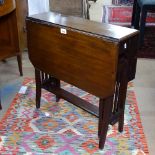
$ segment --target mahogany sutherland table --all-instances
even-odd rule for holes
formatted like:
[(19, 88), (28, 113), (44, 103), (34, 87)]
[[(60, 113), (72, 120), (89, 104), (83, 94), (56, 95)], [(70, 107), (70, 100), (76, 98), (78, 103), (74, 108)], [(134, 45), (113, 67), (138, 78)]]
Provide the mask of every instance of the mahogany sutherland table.
[[(137, 47), (138, 31), (133, 29), (90, 21), (85, 19), (70, 16), (66, 17), (55, 13), (49, 12), (27, 17), (28, 48), (30, 61), (31, 61), (35, 68), (36, 88), (36, 107), (40, 109), (41, 87), (55, 94), (57, 102), (61, 98), (62, 98), (76, 105), (98, 117), (99, 117), (98, 129), (99, 143), (99, 148), (103, 150), (105, 141), (109, 124), (114, 124), (119, 121), (119, 132), (123, 131), (124, 117), (124, 110), (126, 95), (127, 83), (135, 77), (136, 66), (137, 56), (136, 58)], [(99, 97), (99, 108), (85, 101), (61, 88), (60, 79), (98, 97)]]

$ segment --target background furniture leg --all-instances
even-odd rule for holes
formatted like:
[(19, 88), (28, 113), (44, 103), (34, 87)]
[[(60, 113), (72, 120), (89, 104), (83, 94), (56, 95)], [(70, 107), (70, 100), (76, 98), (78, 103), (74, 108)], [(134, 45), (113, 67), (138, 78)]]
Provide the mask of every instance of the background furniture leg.
[(147, 12), (144, 6), (141, 11), (141, 15), (140, 26), (140, 33), (139, 40), (139, 44), (142, 45), (144, 41), (144, 33), (146, 20), (147, 14)]
[(2, 62), (5, 63), (6, 63), (6, 59), (3, 59)]
[(18, 56), (17, 54), (17, 60), (20, 74), (20, 76), (23, 76), (22, 65), (22, 57), (20, 53)]
[(138, 5), (137, 3), (136, 6), (136, 12), (134, 12), (132, 13), (136, 15), (132, 15), (135, 16), (134, 21), (134, 27), (135, 29), (139, 29), (139, 25), (140, 17), (140, 12), (141, 10), (139, 6)]
[(135, 26), (134, 25), (135, 16), (136, 8), (137, 3), (136, 0), (134, 0), (133, 7), (133, 12), (131, 22), (131, 27)]

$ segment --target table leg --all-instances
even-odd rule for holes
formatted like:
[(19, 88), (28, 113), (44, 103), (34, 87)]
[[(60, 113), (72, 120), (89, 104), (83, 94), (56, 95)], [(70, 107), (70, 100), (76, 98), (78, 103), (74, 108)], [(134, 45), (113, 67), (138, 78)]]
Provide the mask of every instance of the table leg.
[[(50, 78), (51, 86), (52, 87), (56, 88), (60, 88), (61, 86), (60, 80), (56, 78), (51, 76)], [(60, 98), (60, 96), (58, 95), (56, 95), (56, 102), (59, 102)]]
[(103, 149), (104, 147), (105, 142), (107, 134), (108, 128), (109, 123), (110, 125), (110, 120), (112, 111), (113, 97), (111, 97), (104, 99), (100, 99), (99, 104), (99, 122), (98, 127), (99, 143), (99, 149)]
[(40, 108), (41, 94), (41, 86), (42, 88), (41, 79), (41, 72), (37, 69), (35, 67), (35, 73), (36, 87), (36, 107), (37, 109)]
[(123, 61), (125, 62), (122, 64), (121, 74), (120, 83), (119, 94), (118, 101), (119, 105), (119, 109), (121, 112), (119, 117), (119, 121), (118, 128), (119, 132), (122, 132), (123, 131), (124, 121), (124, 117), (125, 103), (126, 99), (127, 87), (128, 83), (127, 70), (126, 71), (127, 65), (127, 61)]
[[(55, 81), (56, 87), (60, 88), (60, 80), (59, 79), (55, 79)], [(60, 98), (57, 94), (56, 97), (56, 102), (59, 102)]]

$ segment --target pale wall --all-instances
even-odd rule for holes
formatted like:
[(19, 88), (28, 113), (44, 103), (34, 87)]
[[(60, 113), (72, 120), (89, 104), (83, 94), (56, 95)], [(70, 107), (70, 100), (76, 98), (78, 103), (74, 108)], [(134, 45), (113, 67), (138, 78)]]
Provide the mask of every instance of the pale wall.
[(112, 4), (112, 0), (97, 0), (96, 3), (104, 5), (111, 5)]
[(96, 2), (91, 4), (91, 6), (89, 10), (90, 18), (90, 20), (100, 22), (102, 22), (103, 10), (103, 5), (111, 5), (112, 4), (112, 0), (97, 0)]

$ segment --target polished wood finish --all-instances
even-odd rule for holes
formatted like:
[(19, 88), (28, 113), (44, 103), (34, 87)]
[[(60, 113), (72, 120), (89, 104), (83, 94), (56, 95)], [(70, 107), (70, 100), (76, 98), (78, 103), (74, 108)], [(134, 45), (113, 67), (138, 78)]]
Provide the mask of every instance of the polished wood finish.
[(26, 0), (3, 0), (3, 2), (0, 6), (0, 17), (1, 17), (12, 12), (12, 11), (16, 9), (17, 22), (18, 30), (19, 39), (20, 51), (25, 51), (23, 50), (27, 49), (27, 43), (26, 32), (26, 28), (25, 19), (28, 14), (28, 1)]
[[(114, 124), (119, 121), (119, 131), (123, 131), (124, 115), (124, 110), (127, 87), (127, 83), (135, 77), (136, 66), (137, 56), (136, 58), (137, 47), (138, 31), (131, 29), (107, 24), (103, 24), (76, 17), (65, 17), (60, 14), (52, 13), (44, 13), (36, 15), (27, 18), (28, 44), (29, 58), (35, 68), (36, 88), (36, 107), (40, 108), (41, 89), (43, 88), (55, 94), (57, 102), (61, 98), (62, 98), (76, 105), (98, 117), (99, 117), (98, 131), (99, 139), (99, 148), (103, 150), (109, 123), (110, 124)], [(99, 97), (99, 108), (85, 101), (61, 88), (60, 80), (67, 82), (96, 96)]]
[[(13, 56), (17, 56), (18, 65), (19, 67), (20, 75), (23, 75), (22, 70), (22, 66), (21, 53), (19, 47), (18, 31), (17, 26), (16, 10), (15, 5), (15, 1), (13, 0), (5, 0), (4, 3), (5, 4), (0, 5), (0, 11), (2, 16), (0, 16), (0, 60), (5, 60), (3, 59), (9, 58)], [(5, 12), (2, 12), (3, 11)]]
[(76, 29), (73, 31), (78, 30), (79, 30), (88, 34), (96, 35), (96, 36), (108, 39), (109, 40), (119, 42), (133, 36), (135, 36), (135, 33), (138, 33), (138, 31), (133, 29), (128, 28), (114, 25), (110, 24), (96, 22), (92, 22), (92, 21), (77, 17), (66, 17), (60, 14), (51, 12), (47, 12), (49, 13), (43, 13), (35, 15), (30, 16), (29, 19), (32, 19), (37, 22), (37, 21), (42, 23), (42, 24), (46, 23), (44, 24), (50, 25), (55, 24), (60, 27), (61, 26)]
[(108, 129), (108, 125), (110, 124), (110, 118), (112, 110), (113, 96), (103, 99), (100, 99), (99, 104), (99, 124), (98, 122), (99, 126), (98, 130), (99, 140), (100, 138), (99, 143), (99, 148), (101, 149), (105, 148), (104, 147), (105, 142)]
[(14, 0), (3, 0), (3, 2), (0, 6), (0, 17), (4, 16), (4, 15), (8, 14), (14, 10), (15, 10), (16, 7), (15, 2)]
[(25, 21), (26, 17), (28, 14), (28, 1), (26, 0), (16, 0), (16, 8), (17, 20), (18, 18), (17, 22), (18, 28), (19, 39), (20, 51), (22, 52), (27, 49), (27, 42), (26, 29), (26, 25)]
[[(42, 25), (38, 25), (37, 23), (29, 23), (30, 28), (29, 33), (36, 35), (32, 38), (28, 38), (29, 43), (29, 48), (30, 52), (29, 53), (30, 59), (35, 66), (35, 67), (40, 69), (46, 73), (51, 73), (53, 76), (70, 83), (83, 89), (97, 96), (102, 97), (108, 96), (114, 91), (114, 87), (107, 83), (113, 83), (114, 86), (115, 76), (110, 76), (112, 72), (114, 75), (116, 72), (116, 63), (114, 59), (118, 53), (115, 51), (112, 55), (110, 50), (117, 51), (117, 46), (115, 45), (113, 46), (111, 42), (105, 42), (101, 39), (89, 36), (89, 37), (80, 33), (70, 31), (66, 36), (61, 35), (63, 40), (63, 36), (65, 40), (56, 50), (55, 47), (58, 46), (61, 39), (59, 35), (60, 28), (55, 27), (54, 26), (50, 32), (51, 27), (46, 27), (42, 30)], [(104, 43), (106, 52), (103, 53), (100, 47)], [(103, 68), (102, 65), (110, 69), (106, 72), (102, 72)], [(40, 64), (40, 60), (44, 57), (44, 63)], [(49, 35), (45, 36), (39, 34), (47, 33), (47, 30)], [(108, 63), (106, 57), (110, 57), (111, 61)], [(39, 30), (39, 33), (34, 34), (34, 30)], [(67, 45), (74, 45), (74, 41), (77, 45), (71, 47)], [(34, 49), (37, 50), (37, 58), (34, 50)], [(44, 56), (45, 52), (49, 56), (47, 57)], [(91, 49), (91, 46), (96, 47), (96, 48)], [(48, 66), (52, 66), (50, 71)], [(76, 53), (76, 59), (73, 57)], [(52, 41), (48, 42), (49, 38)], [(81, 46), (80, 48), (75, 47), (77, 46)], [(44, 53), (40, 50), (43, 49)], [(54, 61), (51, 61), (53, 58), (54, 57)], [(54, 35), (56, 37), (50, 37)], [(85, 50), (85, 56), (83, 54)], [(61, 64), (65, 64), (62, 67)], [(61, 68), (58, 71), (57, 68)], [(96, 72), (99, 74), (96, 76)], [(87, 56), (88, 59), (84, 58)], [(38, 38), (36, 40), (33, 38)], [(64, 59), (66, 57), (69, 59)], [(83, 44), (81, 45), (81, 41)], [(46, 49), (42, 48), (46, 47)], [(52, 51), (53, 53), (49, 52)], [(100, 85), (97, 84), (100, 83)], [(89, 38), (89, 43), (88, 41)], [(38, 43), (39, 40), (39, 45)]]

